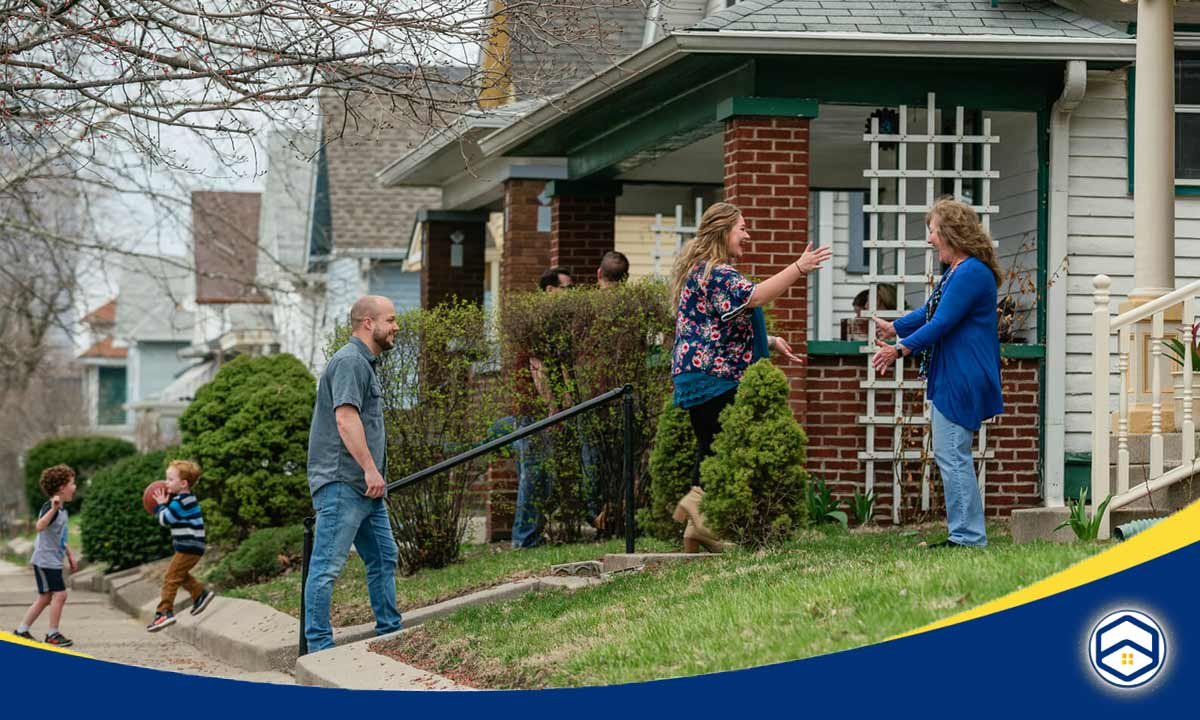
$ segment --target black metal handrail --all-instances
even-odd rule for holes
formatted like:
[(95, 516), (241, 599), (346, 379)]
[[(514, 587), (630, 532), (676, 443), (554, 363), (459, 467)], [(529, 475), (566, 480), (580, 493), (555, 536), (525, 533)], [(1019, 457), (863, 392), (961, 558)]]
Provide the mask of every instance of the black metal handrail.
[[(622, 398), (624, 456), (623, 461), (623, 472), (625, 488), (625, 544), (627, 553), (633, 553), (635, 532), (633, 446), (633, 386), (626, 384), (507, 434), (386, 485), (388, 491), (410, 486), (482, 456), (576, 416), (606, 404), (618, 398)], [(302, 562), (302, 581), (300, 607), (299, 655), (307, 655), (307, 639), (305, 633), (305, 592), (313, 546), (315, 516), (304, 519), (305, 529)]]

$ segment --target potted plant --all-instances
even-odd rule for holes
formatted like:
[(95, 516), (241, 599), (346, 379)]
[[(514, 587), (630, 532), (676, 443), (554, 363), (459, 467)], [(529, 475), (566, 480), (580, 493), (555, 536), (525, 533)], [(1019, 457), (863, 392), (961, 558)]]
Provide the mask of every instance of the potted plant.
[[(1164, 352), (1178, 367), (1172, 370), (1173, 388), (1175, 410), (1176, 428), (1181, 427), (1183, 419), (1183, 370), (1186, 359), (1186, 347), (1182, 338), (1167, 338), (1163, 340)], [(1191, 371), (1193, 375), (1193, 421), (1199, 409), (1194, 401), (1197, 384), (1200, 380), (1200, 336), (1200, 322), (1196, 322), (1191, 329), (1192, 346), (1191, 351)]]

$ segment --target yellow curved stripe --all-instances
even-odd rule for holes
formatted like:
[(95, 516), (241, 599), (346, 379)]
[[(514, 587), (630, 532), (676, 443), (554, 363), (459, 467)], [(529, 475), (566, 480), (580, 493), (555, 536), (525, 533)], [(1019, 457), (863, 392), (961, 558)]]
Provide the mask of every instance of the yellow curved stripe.
[(7, 642), (47, 651), (70, 655), (87, 659), (94, 659), (90, 656), (67, 648), (60, 648), (48, 645), (44, 643), (36, 641), (31, 641), (24, 638), (18, 637), (10, 632), (0, 631), (0, 642)]
[(953, 625), (1022, 605), (1081, 586), (1125, 570), (1200, 541), (1200, 502), (1196, 502), (1130, 539), (1029, 586), (971, 609), (888, 639), (893, 640)]

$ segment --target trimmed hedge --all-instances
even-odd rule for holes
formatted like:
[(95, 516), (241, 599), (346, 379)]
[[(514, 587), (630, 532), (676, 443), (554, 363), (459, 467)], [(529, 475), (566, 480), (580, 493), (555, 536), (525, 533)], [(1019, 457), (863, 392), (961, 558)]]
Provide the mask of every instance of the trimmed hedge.
[(306, 476), (308, 434), (317, 386), (313, 377), (297, 358), (286, 354), (259, 357), (240, 356), (223, 366), (214, 379), (202, 387), (179, 421), (183, 442), (179, 456), (197, 461), (203, 473), (194, 490), (206, 513), (210, 542), (236, 541), (248, 536), (256, 528), (279, 527), (299, 522), (313, 511)]
[(67, 464), (76, 472), (77, 490), (75, 497), (66, 507), (70, 513), (78, 513), (88, 492), (89, 479), (97, 471), (123, 458), (137, 453), (135, 446), (128, 442), (114, 438), (95, 436), (80, 436), (48, 439), (37, 444), (26, 454), (24, 471), (26, 495), (30, 513), (35, 516), (48, 499), (41, 490), (39, 480), (43, 470), (58, 464)]
[(685, 526), (673, 520), (672, 515), (677, 503), (690, 489), (692, 482), (692, 470), (696, 449), (696, 440), (687, 411), (674, 405), (673, 398), (668, 397), (663, 404), (649, 461), (650, 487), (650, 506), (638, 510), (638, 528), (650, 535), (663, 540), (680, 542)]
[(722, 430), (714, 439), (713, 454), (702, 462), (701, 473), (705, 495), (700, 507), (716, 535), (754, 549), (786, 541), (807, 522), (806, 490), (810, 475), (805, 468), (807, 441), (806, 433), (795, 420), (788, 401), (789, 386), (785, 374), (765, 359), (752, 364), (744, 374), (734, 402), (722, 411), (720, 419)]
[(134, 567), (172, 554), (169, 531), (158, 523), (155, 517), (146, 512), (142, 504), (143, 490), (152, 482), (164, 478), (167, 461), (167, 452), (159, 451), (125, 458), (98, 472), (92, 479), (89, 497), (82, 514), (81, 529), (84, 554), (93, 561), (108, 564), (111, 571)]
[(207, 575), (207, 581), (221, 588), (226, 588), (263, 581), (285, 572), (292, 567), (300, 567), (304, 530), (302, 525), (290, 525), (286, 527), (260, 529), (250, 534), (237, 549), (220, 560)]

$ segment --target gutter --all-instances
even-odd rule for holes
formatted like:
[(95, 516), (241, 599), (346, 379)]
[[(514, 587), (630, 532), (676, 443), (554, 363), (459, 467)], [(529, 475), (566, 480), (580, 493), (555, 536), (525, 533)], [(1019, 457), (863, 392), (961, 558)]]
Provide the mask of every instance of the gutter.
[(478, 146), (485, 156), (504, 155), (578, 110), (602, 101), (642, 77), (692, 54), (835, 55), (897, 57), (927, 57), (1048, 60), (1086, 60), (1133, 63), (1136, 53), (1136, 39), (1115, 39), (924, 35), (876, 33), (810, 33), (806, 32), (698, 31), (678, 31), (621, 61), (593, 78), (582, 82), (521, 118), (481, 140)]
[(1044, 419), (1045, 431), (1043, 460), (1044, 500), (1045, 507), (1063, 507), (1065, 482), (1065, 422), (1068, 252), (1070, 127), (1071, 114), (1084, 98), (1087, 85), (1087, 62), (1075, 60), (1066, 63), (1063, 92), (1052, 108), (1049, 120), (1050, 168), (1048, 212), (1046, 315), (1047, 331)]

